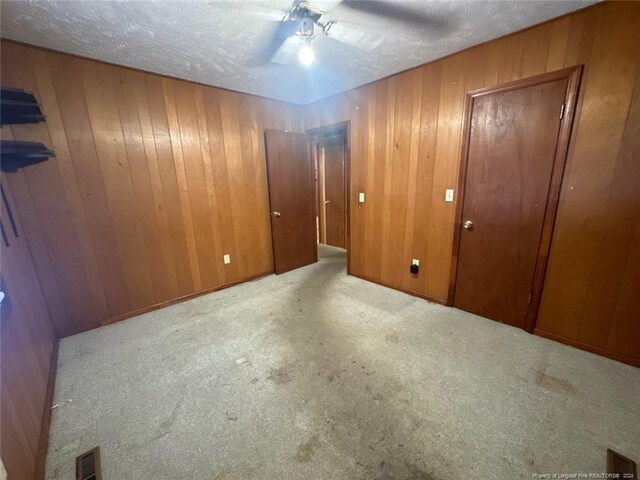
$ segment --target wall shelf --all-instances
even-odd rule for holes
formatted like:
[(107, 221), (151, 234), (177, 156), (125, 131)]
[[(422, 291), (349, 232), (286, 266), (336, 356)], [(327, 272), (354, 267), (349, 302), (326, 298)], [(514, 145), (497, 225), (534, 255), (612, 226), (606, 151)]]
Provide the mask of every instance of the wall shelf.
[(45, 119), (44, 115), (33, 94), (22, 89), (7, 87), (0, 87), (0, 121), (2, 125), (13, 124), (23, 124), (43, 122)]
[(0, 141), (0, 170), (3, 172), (16, 172), (18, 168), (24, 167), (45, 161), (50, 157), (56, 156), (54, 152), (41, 143), (35, 142), (13, 141), (6, 141)]

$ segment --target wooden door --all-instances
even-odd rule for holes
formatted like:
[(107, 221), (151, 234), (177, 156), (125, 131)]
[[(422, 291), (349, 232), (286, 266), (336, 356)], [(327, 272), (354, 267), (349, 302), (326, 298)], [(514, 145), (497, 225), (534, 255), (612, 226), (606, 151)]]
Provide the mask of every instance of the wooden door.
[(473, 99), (467, 149), (468, 153), (460, 231), (454, 306), (507, 324), (523, 328), (527, 319), (547, 208), (568, 82), (567, 77), (546, 82), (483, 95)]
[(53, 361), (55, 346), (57, 341), (24, 232), (15, 208), (15, 202), (3, 177), (19, 174), (3, 174), (0, 223), (1, 228), (0, 249), (1, 290), (6, 294), (1, 304), (0, 327), (0, 456), (10, 479), (27, 479), (45, 477), (43, 471), (52, 391), (49, 387), (55, 367)]
[(275, 273), (281, 273), (313, 263), (317, 260), (316, 230), (314, 208), (314, 188), (313, 170), (309, 148), (309, 142), (306, 134), (273, 130), (265, 130), (265, 139), (269, 194), (271, 213), (271, 224)]
[(345, 233), (346, 227), (345, 156), (345, 141), (344, 137), (339, 137), (334, 139), (326, 139), (323, 141), (324, 147), (324, 187), (325, 197), (324, 204), (325, 232), (326, 244), (342, 248), (346, 248), (346, 237)]

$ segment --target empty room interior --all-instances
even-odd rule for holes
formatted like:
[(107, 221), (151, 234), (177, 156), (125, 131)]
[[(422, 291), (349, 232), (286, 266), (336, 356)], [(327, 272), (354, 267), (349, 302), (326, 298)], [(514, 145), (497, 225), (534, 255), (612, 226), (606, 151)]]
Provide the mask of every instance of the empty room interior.
[(399, 480), (637, 478), (640, 442), (640, 2), (579, 0), (489, 1), (410, 0), (3, 1), (1, 7), (0, 480)]

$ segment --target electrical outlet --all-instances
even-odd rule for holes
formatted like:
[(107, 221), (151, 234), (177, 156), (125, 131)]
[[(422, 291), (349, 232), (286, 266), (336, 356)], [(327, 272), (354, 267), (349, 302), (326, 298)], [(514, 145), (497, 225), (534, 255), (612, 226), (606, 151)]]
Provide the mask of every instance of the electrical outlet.
[(446, 189), (445, 192), (445, 202), (453, 202), (454, 198), (454, 189)]
[(412, 259), (412, 262), (410, 266), (410, 273), (415, 276), (417, 276), (419, 273), (419, 260), (417, 259)]
[(224, 264), (229, 264), (231, 263), (230, 256), (229, 254), (225, 254), (223, 257)]

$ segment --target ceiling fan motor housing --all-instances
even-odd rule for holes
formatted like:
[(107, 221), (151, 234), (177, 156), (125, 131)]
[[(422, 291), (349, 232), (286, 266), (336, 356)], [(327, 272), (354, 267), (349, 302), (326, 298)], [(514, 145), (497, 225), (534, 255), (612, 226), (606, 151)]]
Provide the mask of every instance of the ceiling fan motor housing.
[(318, 21), (321, 16), (328, 12), (316, 6), (311, 2), (303, 1), (299, 1), (294, 3), (291, 12), (292, 15), (297, 17), (301, 19), (304, 18), (310, 18), (314, 23)]
[(300, 25), (299, 35), (302, 37), (313, 37), (315, 32), (315, 22), (312, 18), (306, 17), (301, 20)]

